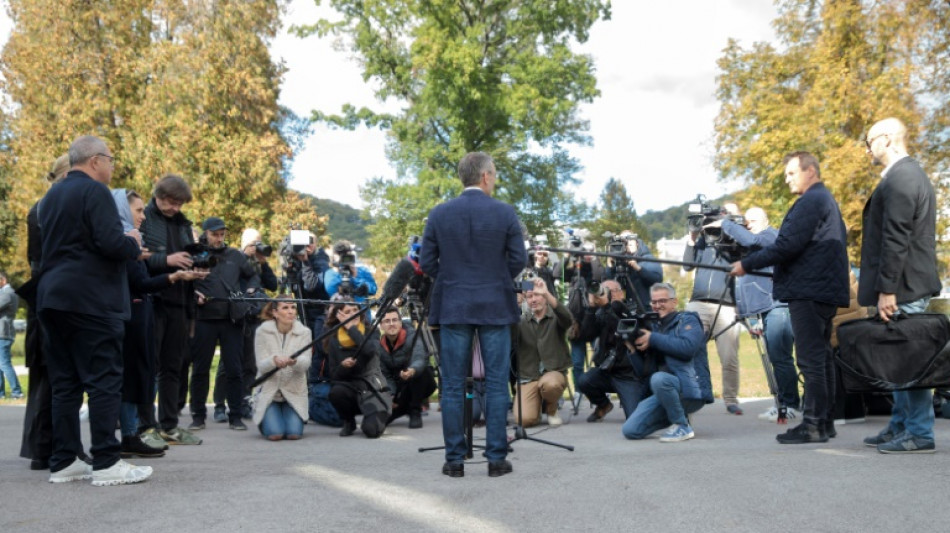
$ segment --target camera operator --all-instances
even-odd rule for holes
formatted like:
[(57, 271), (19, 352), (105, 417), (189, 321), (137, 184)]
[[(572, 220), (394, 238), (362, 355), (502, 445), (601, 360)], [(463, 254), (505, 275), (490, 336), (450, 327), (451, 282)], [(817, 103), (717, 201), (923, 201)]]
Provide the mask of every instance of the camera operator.
[(563, 423), (558, 415), (558, 403), (567, 385), (566, 372), (571, 365), (565, 335), (572, 322), (572, 317), (567, 310), (547, 288), (546, 282), (536, 277), (533, 281), (534, 289), (523, 293), (532, 313), (522, 318), (517, 328), (513, 328), (512, 345), (516, 348), (518, 376), (521, 386), (514, 399), (515, 418), (524, 427), (536, 426), (540, 420), (543, 401), (550, 426), (558, 426)]
[(327, 292), (331, 297), (338, 294), (342, 296), (352, 296), (355, 302), (363, 302), (367, 296), (375, 295), (377, 288), (376, 282), (368, 268), (363, 265), (357, 265), (356, 248), (351, 242), (343, 240), (333, 245), (333, 268), (326, 270), (324, 277), (324, 284)]
[[(248, 314), (243, 323), (243, 356), (242, 360), (243, 382), (243, 398), (241, 414), (244, 419), (252, 418), (250, 399), (252, 393), (250, 386), (256, 378), (257, 371), (256, 356), (254, 351), (256, 330), (261, 323), (262, 304), (255, 303), (250, 305)], [(267, 258), (272, 254), (272, 248), (263, 242), (259, 231), (254, 228), (246, 228), (241, 237), (241, 249), (258, 275), (262, 289), (273, 291), (278, 290), (278, 280), (274, 272), (267, 262)], [(213, 420), (219, 423), (228, 422), (228, 417), (225, 405), (226, 378), (223, 365), (218, 365), (215, 379), (214, 400), (215, 404)], [(243, 293), (249, 289), (248, 280), (241, 278), (240, 288)]]
[[(688, 271), (696, 269), (692, 294), (686, 310), (699, 314), (706, 336), (715, 336), (716, 349), (722, 366), (722, 396), (728, 412), (737, 415), (743, 414), (737, 399), (740, 381), (738, 351), (739, 339), (739, 331), (735, 312), (734, 279), (726, 272), (696, 267), (688, 266), (683, 268)], [(684, 252), (684, 261), (727, 268), (731, 268), (731, 264), (707, 239), (700, 228), (690, 227), (689, 241)], [(726, 210), (733, 214), (739, 214), (734, 204), (726, 204)]]
[[(656, 262), (641, 262), (635, 259), (625, 260), (609, 259), (606, 274), (608, 278), (618, 280), (624, 289), (629, 301), (637, 303), (638, 312), (645, 312), (649, 311), (650, 288), (653, 284), (662, 282), (663, 277), (662, 266)], [(641, 257), (653, 257), (645, 242), (629, 230), (625, 230), (608, 245), (608, 250), (612, 253), (622, 253)]]
[(230, 428), (234, 430), (247, 430), (242, 418), (243, 385), (242, 366), (244, 337), (243, 323), (250, 309), (248, 303), (230, 300), (232, 296), (243, 296), (238, 289), (244, 285), (250, 295), (260, 288), (260, 280), (254, 267), (243, 252), (226, 246), (227, 229), (224, 221), (217, 217), (209, 217), (202, 225), (207, 243), (210, 272), (207, 278), (195, 283), (198, 308), (192, 351), (193, 366), (190, 393), (190, 409), (193, 420), (189, 430), (204, 430), (210, 369), (214, 355), (216, 344), (220, 343), (220, 361), (224, 366), (227, 379), (227, 400), (229, 411)]
[(592, 367), (577, 380), (577, 390), (587, 396), (595, 407), (594, 412), (587, 418), (587, 422), (599, 422), (614, 408), (607, 394), (617, 393), (626, 418), (630, 416), (648, 392), (647, 386), (641, 377), (646, 375), (644, 369), (644, 360), (640, 354), (630, 352), (625, 344), (617, 335), (617, 327), (621, 321), (615, 306), (623, 307), (624, 293), (618, 282), (614, 280), (606, 280), (600, 286), (601, 292), (588, 294), (589, 304), (581, 324), (581, 339), (585, 341), (598, 340)]
[[(797, 418), (801, 417), (798, 384), (798, 374), (795, 368), (792, 350), (794, 338), (787, 304), (773, 298), (773, 282), (770, 276), (745, 276), (736, 279), (736, 301), (739, 318), (746, 318), (761, 314), (762, 318), (761, 332), (766, 344), (766, 351), (775, 375), (779, 403), (787, 407), (787, 418)], [(768, 218), (764, 210), (758, 207), (751, 207), (745, 214), (746, 227), (732, 220), (724, 219), (711, 223), (709, 227), (719, 227), (743, 249), (754, 252), (774, 243), (778, 236), (778, 230), (770, 226)], [(774, 406), (759, 415), (760, 419), (776, 422), (779, 410)], [(764, 271), (773, 271), (771, 267)]]
[[(587, 295), (587, 286), (593, 281), (601, 282), (605, 277), (605, 269), (597, 257), (589, 255), (567, 254), (562, 262), (561, 277), (565, 280), (569, 280), (570, 285), (568, 291), (568, 308), (575, 322), (567, 333), (571, 348), (572, 372), (575, 389), (578, 389), (579, 378), (584, 375), (588, 352), (588, 342), (582, 340), (580, 331), (587, 306), (585, 299)], [(570, 240), (571, 247), (576, 249), (590, 252), (594, 251), (594, 244), (590, 242), (581, 243), (578, 239)]]
[(413, 327), (403, 322), (397, 308), (391, 307), (379, 311), (381, 316), (380, 327), (382, 334), (380, 338), (381, 349), (379, 353), (380, 368), (389, 388), (393, 393), (393, 410), (387, 424), (407, 414), (409, 415), (409, 429), (423, 428), (422, 405), (432, 394), (436, 388), (433, 370), (427, 363), (427, 356), (423, 342), (419, 339), (414, 339), (417, 333)]
[[(157, 343), (158, 377), (158, 419), (156, 423), (153, 410), (149, 408), (139, 412), (140, 423), (148, 427), (143, 436), (155, 441), (157, 437), (176, 444), (200, 444), (201, 440), (179, 426), (179, 402), (185, 402), (180, 391), (187, 382), (187, 375), (181, 375), (189, 350), (190, 324), (196, 314), (193, 282), (183, 282), (172, 286), (154, 296), (155, 322), (154, 333)], [(145, 219), (141, 226), (143, 244), (151, 253), (147, 260), (149, 275), (154, 276), (192, 268), (193, 260), (184, 247), (195, 242), (191, 222), (181, 212), (182, 206), (192, 200), (191, 186), (179, 175), (169, 174), (159, 180), (153, 188), (153, 197), (145, 209)]]
[(678, 442), (694, 438), (694, 433), (688, 422), (688, 415), (699, 410), (704, 404), (713, 402), (712, 388), (709, 373), (704, 334), (698, 315), (690, 311), (676, 312), (676, 290), (671, 284), (659, 283), (651, 286), (651, 306), (660, 318), (653, 331), (642, 329), (633, 341), (636, 351), (649, 353), (656, 359), (657, 371), (650, 376), (649, 381), (653, 395), (642, 401), (623, 425), (622, 430), (624, 436), (629, 439), (642, 439), (666, 426), (670, 428), (659, 438), (660, 442)]

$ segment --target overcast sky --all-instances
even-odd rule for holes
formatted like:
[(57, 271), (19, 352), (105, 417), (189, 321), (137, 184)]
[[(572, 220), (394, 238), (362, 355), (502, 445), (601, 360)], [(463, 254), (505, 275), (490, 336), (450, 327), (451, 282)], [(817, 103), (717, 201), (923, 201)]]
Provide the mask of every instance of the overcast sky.
[[(593, 55), (601, 97), (580, 111), (590, 122), (593, 146), (571, 149), (583, 166), (575, 196), (595, 202), (609, 177), (621, 179), (631, 194), (639, 213), (683, 203), (702, 193), (712, 198), (737, 187), (719, 182), (711, 163), (713, 122), (719, 108), (714, 96), (717, 59), (729, 36), (739, 39), (743, 46), (774, 38), (770, 22), (777, 15), (769, 0), (673, 0), (665, 2), (637, 2), (622, 0), (613, 2), (612, 20), (596, 22), (581, 52)], [(285, 61), (287, 67), (280, 102), (305, 117), (314, 109), (336, 113), (344, 103), (392, 111), (375, 101), (371, 85), (363, 82), (357, 63), (347, 51), (335, 51), (331, 39), (300, 39), (286, 33), (286, 28), (272, 44), (272, 55)], [(385, 134), (379, 130), (337, 131), (318, 126), (293, 164), (291, 188), (362, 208), (358, 190), (363, 181), (376, 176), (393, 177), (395, 173), (384, 155)], [(326, 6), (316, 7), (313, 0), (293, 0), (285, 17), (289, 23), (306, 23), (334, 13)], [(0, 21), (0, 39), (6, 40), (11, 24), (4, 12)]]

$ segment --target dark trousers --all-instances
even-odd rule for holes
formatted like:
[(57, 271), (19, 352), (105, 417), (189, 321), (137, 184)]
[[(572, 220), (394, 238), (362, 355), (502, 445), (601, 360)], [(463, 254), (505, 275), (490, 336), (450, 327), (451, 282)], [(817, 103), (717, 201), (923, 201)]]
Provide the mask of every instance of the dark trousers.
[(798, 366), (804, 378), (804, 395), (803, 408), (805, 421), (812, 423), (833, 419), (835, 380), (834, 366), (830, 341), (832, 326), (831, 321), (838, 309), (834, 305), (805, 300), (790, 300), (788, 304), (792, 323)]
[(359, 406), (359, 393), (356, 389), (360, 389), (365, 385), (354, 383), (352, 385), (348, 383), (333, 383), (329, 393), (329, 398), (330, 402), (344, 421), (351, 420), (355, 420), (355, 417), (361, 413)]
[(219, 343), (221, 356), (219, 363), (224, 365), (227, 382), (227, 401), (230, 412), (228, 417), (233, 421), (241, 419), (241, 403), (243, 398), (242, 367), (241, 363), (244, 337), (241, 326), (233, 324), (229, 319), (196, 320), (195, 335), (192, 347), (193, 370), (192, 368), (190, 408), (192, 417), (197, 420), (205, 419), (207, 409), (205, 405), (208, 397), (210, 370), (214, 358), (215, 345)]
[(120, 319), (111, 319), (76, 313), (46, 309), (39, 313), (46, 339), (44, 347), (52, 390), (53, 452), (50, 461), (50, 471), (55, 472), (71, 465), (82, 450), (79, 415), (84, 392), (88, 394), (89, 418), (92, 445), (93, 469), (98, 470), (109, 468), (119, 460), (120, 444), (115, 435), (121, 401), (122, 379), (122, 342), (124, 334), (124, 322)]
[(52, 454), (52, 391), (47, 368), (45, 364), (35, 363), (29, 370), (29, 385), (26, 409), (24, 417), (24, 426), (20, 457), (41, 460), (48, 460)]
[(576, 385), (577, 390), (587, 396), (591, 403), (599, 407), (609, 402), (608, 393), (617, 393), (624, 413), (625, 419), (630, 417), (636, 409), (641, 400), (648, 395), (649, 390), (646, 384), (632, 377), (620, 377), (604, 371), (597, 367), (593, 367), (578, 378)]
[(183, 395), (180, 399), (180, 386), (182, 381), (187, 382), (187, 374), (181, 376), (182, 363), (188, 351), (189, 323), (186, 311), (183, 307), (176, 307), (156, 302), (155, 309), (155, 324), (156, 350), (158, 365), (158, 421), (162, 429), (171, 430), (178, 426), (179, 405), (184, 399)]
[(422, 403), (429, 398), (436, 389), (433, 369), (427, 365), (423, 371), (408, 381), (403, 381), (397, 375), (396, 379), (397, 389), (394, 393), (394, 406), (390, 421), (394, 420), (409, 413), (421, 411)]
[[(258, 320), (248, 320), (243, 323), (243, 343), (241, 364), (242, 370), (242, 398), (248, 398), (251, 394), (250, 386), (256, 378), (257, 372), (255, 348), (254, 344), (256, 331), (260, 324)], [(226, 377), (224, 365), (218, 365), (215, 380), (215, 389), (213, 395), (215, 407), (224, 407), (226, 396)]]

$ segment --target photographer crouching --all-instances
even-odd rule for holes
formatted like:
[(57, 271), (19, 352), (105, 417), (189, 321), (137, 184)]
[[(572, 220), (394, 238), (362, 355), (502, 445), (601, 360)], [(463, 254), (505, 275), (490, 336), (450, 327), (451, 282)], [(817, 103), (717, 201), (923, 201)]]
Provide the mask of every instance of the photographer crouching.
[(631, 351), (616, 333), (622, 317), (628, 311), (624, 303), (624, 292), (616, 280), (607, 280), (599, 284), (593, 284), (588, 295), (589, 304), (580, 327), (580, 341), (587, 342), (598, 338), (597, 349), (590, 369), (577, 379), (577, 390), (588, 397), (596, 408), (586, 421), (591, 423), (600, 421), (614, 408), (607, 393), (617, 393), (626, 418), (631, 415), (648, 392), (646, 382), (640, 377), (648, 375), (644, 373), (644, 360), (640, 354)]
[(664, 427), (670, 427), (660, 438), (660, 442), (678, 442), (694, 438), (694, 432), (688, 422), (687, 415), (699, 410), (704, 404), (713, 402), (712, 389), (705, 346), (705, 336), (698, 314), (689, 311), (676, 312), (676, 292), (672, 284), (658, 283), (651, 286), (651, 306), (660, 317), (652, 332), (648, 329), (640, 329), (632, 344), (637, 353), (644, 353), (655, 360), (657, 371), (649, 377), (651, 396), (640, 402), (636, 409), (623, 425), (622, 430), (624, 436), (629, 439), (642, 439)]
[(415, 329), (403, 321), (397, 308), (390, 307), (380, 311), (381, 316), (380, 327), (382, 334), (380, 338), (381, 349), (379, 353), (380, 369), (394, 395), (393, 400), (393, 410), (387, 424), (407, 414), (409, 415), (409, 429), (423, 428), (422, 405), (432, 394), (436, 388), (433, 369), (427, 363), (428, 357), (422, 339), (415, 339), (416, 333)]

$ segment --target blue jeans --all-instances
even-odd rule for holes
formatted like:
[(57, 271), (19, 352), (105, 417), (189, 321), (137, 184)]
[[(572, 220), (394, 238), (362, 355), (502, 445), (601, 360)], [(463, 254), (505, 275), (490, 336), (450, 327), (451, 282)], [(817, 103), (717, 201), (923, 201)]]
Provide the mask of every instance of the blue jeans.
[(579, 379), (585, 374), (585, 365), (587, 358), (587, 348), (589, 343), (583, 341), (571, 340), (570, 343), (571, 350), (572, 368), (573, 381), (575, 389), (577, 388)]
[[(933, 440), (934, 436), (933, 430), (934, 420), (933, 402), (931, 389), (923, 390), (895, 391), (893, 395), (894, 401), (890, 423), (891, 430), (896, 434), (905, 430), (915, 437)], [(925, 297), (918, 300), (898, 305), (899, 312), (906, 313), (919, 313), (925, 311), (929, 303), (931, 297)]]
[(698, 411), (705, 403), (701, 400), (680, 399), (681, 386), (679, 378), (672, 374), (665, 372), (656, 372), (651, 376), (650, 383), (653, 395), (643, 400), (634, 412), (625, 422), (622, 427), (622, 434), (629, 439), (642, 439), (659, 430), (674, 424), (684, 425), (688, 423), (686, 415)]
[(792, 350), (794, 339), (789, 310), (784, 306), (773, 308), (764, 315), (764, 337), (768, 358), (773, 368), (779, 401), (788, 408), (800, 409), (800, 396), (798, 386), (798, 373), (796, 369)]
[(4, 378), (10, 383), (11, 391), (11, 396), (15, 397), (22, 396), (22, 392), (21, 387), (14, 369), (12, 365), (12, 356), (11, 347), (13, 343), (13, 339), (0, 339), (0, 397), (4, 396), (5, 387), (4, 382)]
[(139, 405), (134, 403), (122, 402), (120, 406), (119, 419), (121, 434), (123, 437), (130, 436), (134, 436), (138, 434), (138, 413)]
[(467, 453), (463, 415), (464, 381), (472, 367), (472, 345), (475, 334), (479, 336), (481, 353), (485, 367), (485, 380), (486, 458), (492, 462), (504, 460), (507, 454), (506, 416), (509, 402), (508, 379), (510, 371), (510, 353), (511, 347), (510, 326), (443, 324), (441, 328), (441, 352), (440, 363), (442, 386), (442, 422), (446, 461), (454, 463), (462, 462)]
[(262, 421), (259, 426), (259, 430), (263, 436), (268, 437), (276, 435), (285, 437), (292, 436), (302, 436), (303, 430), (304, 422), (288, 402), (278, 402), (274, 401), (268, 405)]

